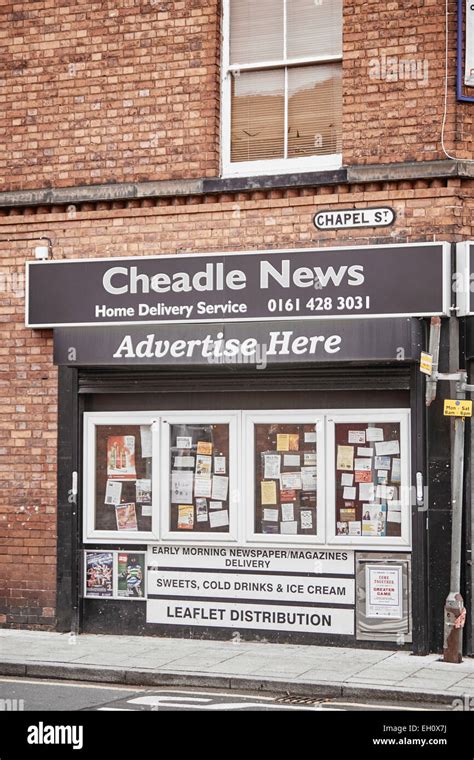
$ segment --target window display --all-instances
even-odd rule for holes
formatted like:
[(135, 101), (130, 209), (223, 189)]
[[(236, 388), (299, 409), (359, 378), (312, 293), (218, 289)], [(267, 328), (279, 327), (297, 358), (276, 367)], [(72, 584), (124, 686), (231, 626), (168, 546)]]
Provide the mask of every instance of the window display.
[(335, 429), (336, 480), (335, 484), (336, 502), (336, 535), (343, 536), (360, 537), (364, 540), (383, 537), (398, 537), (402, 536), (401, 463), (401, 422), (336, 422)]
[(230, 528), (229, 507), (229, 424), (170, 424), (170, 471), (169, 476), (170, 498), (170, 530), (189, 533), (228, 533)]
[(255, 462), (255, 533), (270, 535), (303, 535), (314, 536), (317, 532), (317, 454), (316, 427), (314, 423), (282, 423), (256, 423), (254, 427)]
[(113, 424), (115, 425), (95, 425), (95, 506), (94, 529), (102, 531), (133, 532), (150, 532), (152, 525), (152, 445), (151, 425)]

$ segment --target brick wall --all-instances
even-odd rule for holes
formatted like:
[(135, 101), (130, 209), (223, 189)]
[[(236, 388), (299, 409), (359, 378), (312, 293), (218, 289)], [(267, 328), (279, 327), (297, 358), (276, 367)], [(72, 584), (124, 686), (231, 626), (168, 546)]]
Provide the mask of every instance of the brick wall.
[[(0, 190), (159, 179), (210, 177), (219, 174), (219, 118), (220, 0), (109, 0), (105, 2), (86, 0), (32, 0), (0, 4)], [(343, 143), (345, 164), (435, 159), (444, 157), (440, 145), (444, 87), (445, 0), (344, 0), (344, 90)], [(454, 96), (455, 33), (455, 0), (449, 0), (451, 16), (449, 102), (445, 145), (460, 158), (472, 153), (472, 111), (470, 105), (456, 107)]]

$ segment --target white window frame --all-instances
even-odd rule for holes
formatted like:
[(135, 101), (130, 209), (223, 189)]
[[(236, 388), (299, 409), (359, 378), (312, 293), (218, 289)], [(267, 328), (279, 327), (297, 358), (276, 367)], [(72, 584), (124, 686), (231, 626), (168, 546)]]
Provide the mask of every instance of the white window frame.
[[(241, 447), (240, 418), (240, 411), (225, 411), (221, 412), (211, 411), (196, 412), (172, 411), (162, 414), (161, 425), (161, 460), (160, 464), (161, 482), (160, 486), (161, 516), (161, 539), (168, 543), (176, 542), (180, 544), (217, 542), (222, 543), (236, 543), (239, 538), (239, 515), (241, 507), (241, 502), (239, 484), (241, 480), (241, 474), (239, 466), (239, 451)], [(229, 424), (229, 451), (227, 473), (229, 480), (229, 529), (228, 533), (220, 532), (190, 531), (173, 531), (170, 527), (171, 509), (170, 488), (171, 458), (170, 445), (170, 426), (175, 424), (188, 425), (198, 425)]]
[[(411, 547), (411, 489), (410, 464), (411, 458), (410, 447), (410, 410), (389, 408), (385, 411), (379, 409), (369, 410), (326, 411), (326, 458), (327, 468), (326, 473), (327, 495), (327, 534), (326, 538), (328, 545), (340, 544), (349, 545), (361, 551), (372, 550), (385, 546), (393, 548), (402, 547), (407, 548)], [(400, 431), (401, 486), (400, 490), (401, 512), (401, 537), (382, 536), (369, 538), (361, 536), (337, 536), (336, 530), (336, 454), (335, 425), (340, 423), (346, 424), (351, 423), (359, 424), (372, 423), (400, 423)]]
[[(243, 412), (243, 423), (242, 427), (245, 444), (245, 450), (242, 458), (244, 465), (244, 500), (246, 505), (245, 516), (245, 539), (248, 543), (269, 545), (274, 544), (296, 545), (301, 544), (324, 544), (325, 534), (325, 465), (324, 414), (315, 411), (291, 410), (266, 410), (262, 412)], [(317, 533), (313, 535), (288, 535), (255, 533), (256, 456), (254, 429), (255, 424), (273, 424), (315, 424), (317, 437), (317, 472), (322, 473), (324, 477), (317, 477), (316, 496), (317, 501), (316, 514)]]
[[(222, 49), (221, 116), (221, 172), (224, 177), (265, 175), (295, 172), (308, 172), (334, 170), (342, 167), (342, 153), (294, 158), (268, 159), (255, 161), (231, 162), (231, 100), (232, 78), (237, 72), (252, 71), (277, 68), (287, 72), (288, 67), (292, 67), (310, 64), (318, 64), (343, 62), (343, 55), (327, 56), (319, 56), (299, 58), (288, 58), (286, 52), (286, 35), (284, 39), (284, 54), (282, 59), (277, 61), (266, 61), (242, 65), (230, 65), (230, 0), (223, 0), (222, 27)], [(288, 136), (288, 111), (286, 107), (283, 127), (286, 153)], [(287, 73), (285, 73), (285, 91), (287, 88)], [(285, 0), (285, 18), (287, 0)]]
[[(158, 540), (159, 536), (159, 497), (158, 488), (153, 487), (158, 482), (159, 454), (159, 426), (153, 423), (159, 422), (159, 416), (152, 412), (121, 412), (91, 413), (85, 412), (84, 417), (84, 463), (83, 486), (83, 543), (115, 544), (125, 542), (129, 545)], [(96, 427), (113, 425), (148, 425), (152, 427), (152, 526), (151, 531), (126, 531), (96, 530), (95, 525), (96, 450)]]

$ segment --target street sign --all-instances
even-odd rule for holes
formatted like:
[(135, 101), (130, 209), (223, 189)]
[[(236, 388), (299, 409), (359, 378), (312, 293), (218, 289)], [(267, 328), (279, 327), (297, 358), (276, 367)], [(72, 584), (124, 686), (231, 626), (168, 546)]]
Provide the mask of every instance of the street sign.
[(465, 417), (472, 417), (472, 401), (468, 400), (454, 400), (446, 399), (444, 402), (444, 416)]
[(433, 368), (433, 358), (432, 354), (426, 352), (422, 352), (420, 358), (420, 372), (431, 377)]
[(394, 223), (396, 216), (395, 211), (389, 207), (375, 207), (377, 208), (323, 210), (316, 213), (313, 220), (316, 227), (321, 230), (332, 230), (353, 228), (376, 227), (383, 227), (388, 226)]

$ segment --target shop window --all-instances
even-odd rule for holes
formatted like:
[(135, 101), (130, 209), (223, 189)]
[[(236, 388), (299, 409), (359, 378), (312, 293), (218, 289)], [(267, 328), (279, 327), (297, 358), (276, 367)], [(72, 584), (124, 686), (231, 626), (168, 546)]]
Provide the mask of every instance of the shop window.
[(289, 413), (285, 414), (274, 413), (270, 416), (248, 414), (245, 439), (248, 453), (247, 468), (252, 475), (247, 500), (253, 507), (248, 516), (248, 533), (250, 539), (291, 542), (292, 540), (314, 542), (321, 532), (322, 522), (320, 504), (322, 491), (321, 482), (324, 478), (323, 449), (321, 444), (323, 423), (312, 414)]
[(341, 165), (342, 121), (342, 0), (318, 3), (310, 0), (224, 0), (223, 92), (222, 105), (223, 139), (223, 167), (226, 174), (251, 174), (336, 168)]
[(329, 467), (328, 477), (333, 494), (331, 514), (333, 539), (338, 542), (345, 542), (369, 545), (382, 543), (403, 544), (409, 540), (411, 490), (409, 476), (409, 442), (406, 412), (403, 416), (361, 414), (350, 416), (335, 416), (329, 419), (328, 461)]
[(87, 507), (85, 511), (86, 523), (86, 537), (91, 538), (106, 539), (115, 536), (117, 540), (133, 540), (150, 539), (157, 536), (157, 522), (154, 507), (156, 500), (153, 471), (157, 449), (156, 433), (150, 416), (127, 415), (115, 413), (109, 416), (85, 415), (86, 452), (84, 488)]
[(228, 540), (235, 537), (237, 520), (237, 502), (236, 495), (237, 479), (236, 418), (212, 414), (202, 417), (169, 415), (163, 425), (163, 469), (167, 472), (163, 487), (163, 524), (166, 536), (172, 538), (217, 540)]

